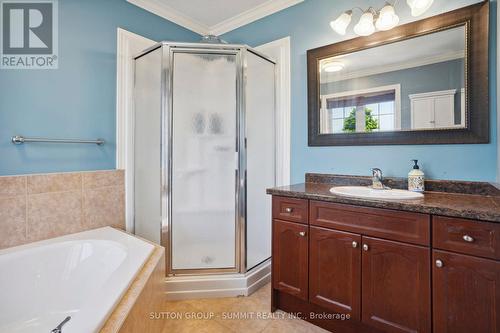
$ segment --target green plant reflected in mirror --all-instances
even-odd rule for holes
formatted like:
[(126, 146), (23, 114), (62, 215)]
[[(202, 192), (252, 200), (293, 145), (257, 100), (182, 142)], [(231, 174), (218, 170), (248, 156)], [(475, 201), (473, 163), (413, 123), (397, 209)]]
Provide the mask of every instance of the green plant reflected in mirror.
[[(369, 108), (364, 108), (364, 126), (365, 132), (371, 132), (374, 130), (379, 129), (379, 121), (375, 118), (374, 118), (372, 114), (372, 110), (368, 109)], [(344, 119), (344, 123), (343, 130), (344, 133), (349, 132), (356, 132), (356, 115), (358, 111), (355, 107), (350, 113), (348, 117)]]

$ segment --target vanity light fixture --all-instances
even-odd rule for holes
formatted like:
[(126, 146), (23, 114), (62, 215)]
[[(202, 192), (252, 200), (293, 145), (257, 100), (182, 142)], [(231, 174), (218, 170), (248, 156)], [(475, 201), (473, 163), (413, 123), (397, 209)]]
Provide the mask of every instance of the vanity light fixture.
[(359, 21), (354, 27), (354, 31), (357, 35), (364, 36), (368, 36), (374, 33), (375, 31), (375, 27), (373, 23), (374, 21), (374, 16), (372, 12), (371, 13), (369, 8), (368, 10), (363, 13)]
[(352, 10), (343, 13), (335, 20), (331, 22), (330, 23), (331, 28), (339, 34), (341, 35), (345, 35), (346, 34), (346, 30), (351, 21), (352, 17)]
[(399, 22), (399, 18), (396, 14), (395, 11), (394, 6), (390, 5), (391, 4), (386, 4), (380, 11), (376, 20), (376, 27), (378, 30), (385, 31), (389, 30), (395, 27)]
[(330, 62), (326, 62), (322, 67), (323, 71), (328, 73), (337, 72), (343, 70), (345, 66), (344, 63), (337, 61), (328, 61)]
[(407, 4), (410, 6), (411, 10), (411, 15), (415, 17), (416, 17), (421, 15), (430, 8), (433, 3), (433, 0), (407, 0)]
[[(399, 22), (399, 18), (395, 10), (398, 0), (396, 0), (392, 3), (387, 1), (381, 9), (377, 10), (371, 7), (369, 7), (366, 11), (359, 7), (355, 7), (343, 13), (336, 19), (330, 22), (331, 28), (340, 35), (345, 35), (347, 28), (352, 20), (353, 12), (354, 8), (358, 10), (362, 13), (358, 23), (354, 27), (354, 31), (357, 35), (364, 36), (368, 36), (372, 34), (377, 30), (382, 31), (387, 31), (397, 26)], [(434, 0), (406, 0), (407, 3), (411, 9), (412, 16), (418, 16), (422, 14), (430, 8)]]

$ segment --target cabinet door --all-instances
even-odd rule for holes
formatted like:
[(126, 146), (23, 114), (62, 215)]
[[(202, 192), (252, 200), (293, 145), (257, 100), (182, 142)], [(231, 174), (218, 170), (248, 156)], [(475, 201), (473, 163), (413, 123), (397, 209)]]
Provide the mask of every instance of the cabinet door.
[(453, 127), (455, 124), (455, 108), (454, 104), (455, 94), (450, 94), (448, 95), (440, 96), (435, 98), (434, 103), (434, 124), (436, 128), (449, 127)]
[(273, 269), (272, 273), (273, 279), (273, 288), (295, 296), (304, 300), (308, 299), (308, 226), (296, 223), (273, 220), (273, 254), (272, 259)]
[(416, 98), (411, 101), (412, 128), (413, 129), (426, 129), (435, 127), (434, 120), (434, 102), (432, 99)]
[(362, 322), (387, 332), (431, 332), (430, 275), (430, 250), (427, 248), (396, 242), (366, 237), (362, 238)]
[(361, 235), (310, 226), (310, 270), (309, 279), (310, 283), (309, 296), (310, 302), (319, 305), (336, 313), (350, 314), (352, 319), (360, 320), (361, 284)]
[(433, 298), (434, 332), (445, 333), (461, 333), (476, 332), (487, 333), (500, 332), (500, 262), (441, 251), (433, 250)]

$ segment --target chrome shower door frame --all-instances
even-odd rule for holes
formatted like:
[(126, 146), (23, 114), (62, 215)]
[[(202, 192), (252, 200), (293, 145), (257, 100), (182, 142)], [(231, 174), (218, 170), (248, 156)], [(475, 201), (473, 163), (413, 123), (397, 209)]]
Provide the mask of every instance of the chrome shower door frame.
[[(238, 46), (221, 44), (169, 43), (162, 43), (163, 52), (162, 59), (162, 83), (161, 112), (162, 116), (161, 175), (161, 215), (161, 244), (166, 248), (166, 272), (167, 276), (203, 274), (238, 273), (244, 271), (245, 241), (245, 224), (246, 214), (245, 205), (246, 201), (245, 194), (246, 190), (245, 173), (246, 166), (244, 125), (243, 78), (243, 69), (242, 48)], [(238, 154), (238, 168), (235, 172), (235, 251), (234, 255), (235, 261), (234, 267), (225, 268), (173, 269), (172, 264), (173, 255), (172, 242), (172, 227), (174, 222), (172, 218), (172, 211), (173, 147), (173, 65), (175, 53), (215, 54), (226, 55), (234, 55), (236, 59), (236, 125), (236, 150), (234, 154)]]

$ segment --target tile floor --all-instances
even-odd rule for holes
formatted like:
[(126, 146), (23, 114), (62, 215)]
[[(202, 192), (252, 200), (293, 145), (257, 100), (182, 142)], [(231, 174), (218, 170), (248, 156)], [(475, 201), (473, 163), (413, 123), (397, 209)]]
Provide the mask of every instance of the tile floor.
[[(248, 297), (191, 300), (166, 302), (162, 308), (161, 319), (163, 323), (163, 332), (210, 333), (214, 332), (221, 333), (230, 333), (234, 332), (241, 333), (269, 333), (273, 332), (294, 333), (319, 333), (327, 331), (301, 320), (289, 316), (285, 313), (278, 311), (273, 317), (270, 311), (270, 284), (268, 284)], [(191, 318), (198, 315), (200, 318)]]

